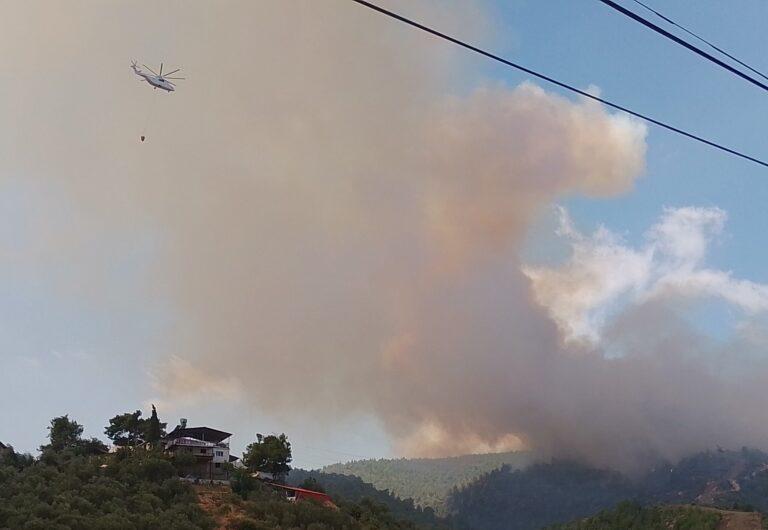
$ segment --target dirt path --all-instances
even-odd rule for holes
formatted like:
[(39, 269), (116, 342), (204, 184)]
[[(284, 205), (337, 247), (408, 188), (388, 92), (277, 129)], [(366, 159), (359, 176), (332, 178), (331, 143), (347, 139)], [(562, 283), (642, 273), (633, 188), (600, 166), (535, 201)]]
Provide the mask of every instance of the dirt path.
[(708, 506), (698, 505), (675, 505), (684, 508), (689, 508), (694, 507), (701, 510), (718, 513), (722, 518), (717, 530), (763, 530), (762, 521), (762, 514), (755, 512), (729, 511)]
[(216, 522), (216, 530), (227, 530), (233, 522), (244, 517), (245, 515), (241, 507), (236, 503), (230, 488), (223, 485), (194, 485), (193, 487), (198, 497), (198, 505)]
[(762, 530), (762, 518), (760, 514), (755, 512), (743, 512), (723, 511), (717, 510), (722, 514), (723, 518), (717, 530)]

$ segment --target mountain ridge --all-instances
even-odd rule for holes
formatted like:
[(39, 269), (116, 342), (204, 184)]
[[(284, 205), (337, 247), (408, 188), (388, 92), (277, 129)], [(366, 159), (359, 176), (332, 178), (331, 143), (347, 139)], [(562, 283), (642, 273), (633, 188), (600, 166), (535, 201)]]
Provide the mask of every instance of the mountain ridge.
[(321, 472), (325, 473), (356, 476), (380, 490), (386, 490), (403, 499), (411, 498), (416, 506), (424, 508), (431, 508), (440, 515), (444, 515), (447, 500), (453, 490), (467, 485), (487, 473), (506, 465), (513, 469), (520, 469), (534, 462), (535, 458), (534, 453), (525, 451), (498, 453), (474, 454), (440, 458), (429, 458), (365, 459), (329, 465), (322, 468)]
[[(535, 461), (532, 454), (518, 455), (517, 467), (488, 462), (487, 467), (492, 469), (461, 484), (459, 478), (478, 474), (476, 467), (466, 471), (451, 469), (449, 473), (442, 473), (441, 466), (451, 464), (455, 467), (460, 464), (483, 459), (483, 455), (449, 459), (389, 459), (367, 460), (327, 466), (324, 470), (339, 470), (348, 475), (358, 473), (362, 480), (405, 500), (410, 492), (421, 495), (412, 502), (417, 507), (431, 505), (437, 515), (446, 518), (454, 528), (466, 530), (531, 530), (593, 516), (604, 510), (611, 510), (623, 501), (630, 501), (644, 507), (691, 504), (727, 510), (756, 510), (768, 512), (768, 453), (745, 447), (739, 450), (711, 450), (693, 454), (674, 463), (659, 461), (643, 475), (630, 477), (609, 469), (601, 469), (570, 460)], [(434, 477), (448, 477), (456, 482), (446, 492), (446, 484)], [(415, 484), (407, 484), (407, 479), (414, 474), (418, 475)], [(501, 459), (508, 458), (508, 454), (492, 457)], [(430, 484), (433, 490), (420, 489)], [(322, 473), (316, 477), (323, 482)]]

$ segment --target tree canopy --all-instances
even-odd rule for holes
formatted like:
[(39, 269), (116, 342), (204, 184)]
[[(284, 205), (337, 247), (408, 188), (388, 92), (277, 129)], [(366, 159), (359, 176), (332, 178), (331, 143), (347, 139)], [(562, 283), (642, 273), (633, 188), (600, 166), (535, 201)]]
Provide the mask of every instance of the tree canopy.
[(132, 447), (144, 443), (157, 443), (163, 435), (164, 437), (166, 423), (161, 423), (158, 418), (156, 409), (152, 404), (152, 416), (148, 419), (142, 419), (142, 412), (138, 410), (117, 415), (109, 420), (109, 425), (103, 430), (116, 446), (123, 447)]
[(74, 455), (91, 455), (105, 453), (108, 449), (106, 445), (101, 441), (95, 438), (85, 439), (81, 437), (84, 430), (83, 426), (73, 420), (69, 419), (68, 415), (52, 418), (48, 430), (49, 444), (43, 445), (40, 448), (44, 458), (49, 456), (51, 452), (58, 452), (67, 451)]
[(145, 438), (146, 442), (153, 444), (157, 443), (165, 434), (166, 423), (161, 423), (159, 420), (156, 409), (154, 404), (152, 404), (152, 411), (151, 416), (147, 422), (145, 432)]
[[(332, 495), (337, 508), (331, 508), (313, 501), (287, 502), (283, 493), (258, 480), (252, 478), (247, 470), (236, 470), (233, 476), (233, 490), (242, 500), (237, 503), (245, 516), (230, 527), (240, 529), (279, 530), (442, 530), (448, 527), (435, 521), (435, 524), (422, 524), (402, 518), (400, 514), (393, 513), (386, 504), (369, 497), (353, 499)], [(387, 493), (372, 490), (376, 493), (387, 497)], [(340, 477), (348, 481), (353, 477)]]
[(64, 415), (52, 419), (48, 428), (49, 443), (41, 447), (42, 454), (39, 459), (15, 453), (10, 447), (0, 451), (0, 528), (53, 529), (85, 528), (122, 529), (132, 528), (189, 530), (211, 528), (212, 522), (197, 505), (195, 495), (191, 488), (176, 477), (177, 471), (163, 452), (153, 450), (121, 451), (110, 455), (105, 445), (96, 438), (83, 438), (84, 426)]
[(257, 433), (257, 440), (247, 446), (246, 450), (243, 454), (243, 462), (250, 470), (271, 473), (274, 477), (279, 479), (284, 477), (289, 472), (291, 468), (289, 464), (292, 460), (291, 445), (285, 434), (264, 436)]
[(48, 449), (59, 451), (75, 445), (81, 440), (81, 436), (84, 430), (83, 426), (73, 420), (69, 419), (68, 415), (64, 415), (52, 419), (48, 428), (49, 445), (45, 446), (41, 446), (41, 450)]
[[(65, 416), (52, 419), (49, 431), (49, 442), (40, 458), (16, 454), (10, 446), (0, 450), (0, 528), (23, 528), (33, 530), (91, 528), (120, 530), (133, 528), (183, 530), (210, 529), (219, 524), (212, 519), (225, 515), (228, 529), (293, 530), (411, 530), (433, 528), (402, 520), (381, 503), (364, 498), (352, 503), (335, 497), (336, 508), (312, 501), (290, 502), (284, 493), (254, 478), (250, 470), (242, 468), (233, 470), (232, 485), (237, 495), (215, 490), (216, 503), (210, 504), (199, 499), (193, 487), (204, 491), (207, 486), (192, 486), (178, 478), (179, 468), (175, 459), (147, 443), (123, 448), (113, 453), (89, 452), (86, 448), (92, 444), (104, 445), (99, 440), (82, 438), (83, 426)], [(253, 445), (253, 462), (260, 462), (263, 469), (277, 472), (290, 462), (290, 445), (283, 436), (261, 437)], [(124, 420), (130, 422), (140, 417), (130, 413), (118, 416), (117, 425)]]
[(614, 509), (603, 511), (592, 517), (575, 521), (571, 523), (551, 526), (548, 530), (652, 530), (661, 529), (688, 530), (715, 530), (721, 527), (722, 515), (718, 512), (697, 507), (683, 506), (668, 506), (644, 507), (636, 503), (626, 501), (617, 505)]

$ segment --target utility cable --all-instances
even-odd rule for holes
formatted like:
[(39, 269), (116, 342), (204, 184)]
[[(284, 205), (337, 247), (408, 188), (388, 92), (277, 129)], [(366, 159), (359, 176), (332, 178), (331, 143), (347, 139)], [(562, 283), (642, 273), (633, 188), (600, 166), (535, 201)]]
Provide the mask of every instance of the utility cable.
[(668, 130), (727, 153), (768, 168), (768, 162), (757, 158), (694, 134), (679, 128), (595, 95), (511, 61), (456, 38), (365, 0), (351, 0), (354, 2), (408, 25), (496, 61), (587, 98), (597, 101), (607, 106), (631, 115)]
[(768, 91), (768, 85), (758, 80), (739, 70), (717, 58), (705, 51), (693, 45), (633, 12), (620, 5), (612, 0), (598, 0), (617, 11), (647, 27), (671, 40), (710, 61), (736, 75), (761, 88)]
[(679, 24), (672, 20), (655, 9), (644, 3), (639, 0), (632, 0), (636, 3), (665, 21), (670, 24), (676, 27), (725, 56), (765, 79), (768, 80), (768, 76), (757, 70), (708, 40), (700, 36), (694, 32)]

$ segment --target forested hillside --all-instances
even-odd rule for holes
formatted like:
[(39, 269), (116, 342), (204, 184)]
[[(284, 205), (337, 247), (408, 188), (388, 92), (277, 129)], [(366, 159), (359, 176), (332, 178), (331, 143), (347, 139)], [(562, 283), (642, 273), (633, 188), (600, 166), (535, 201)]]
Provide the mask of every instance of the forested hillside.
[(288, 483), (295, 486), (305, 484), (308, 479), (313, 479), (331, 496), (353, 502), (361, 502), (367, 499), (387, 507), (390, 513), (395, 517), (413, 522), (428, 528), (446, 528), (445, 522), (436, 516), (434, 511), (430, 507), (423, 508), (415, 505), (411, 499), (402, 499), (393, 495), (389, 492), (380, 490), (356, 476), (295, 469), (290, 472), (288, 479)]
[[(59, 530), (91, 529), (108, 530), (186, 530), (215, 528), (238, 530), (436, 530), (444, 528), (430, 511), (418, 509), (353, 477), (339, 476), (326, 480), (336, 507), (322, 505), (310, 500), (290, 502), (284, 493), (254, 478), (253, 471), (263, 469), (243, 468), (233, 469), (232, 492), (225, 485), (216, 506), (202, 501), (197, 493), (203, 486), (193, 485), (178, 478), (188, 470), (189, 458), (175, 457), (163, 451), (160, 443), (146, 441), (151, 436), (160, 437), (164, 426), (153, 413), (151, 421), (139, 421), (139, 411), (113, 417), (105, 430), (112, 440), (126, 443), (112, 453), (99, 439), (82, 437), (83, 426), (65, 416), (54, 418), (49, 427), (49, 443), (41, 446), (39, 458), (17, 453), (11, 448), (0, 444), (0, 529)], [(248, 446), (255, 452), (266, 438)]]
[(473, 483), (451, 495), (448, 504), (453, 523), (458, 528), (469, 530), (531, 530), (580, 517), (585, 517), (614, 506), (621, 501), (632, 498), (636, 495), (636, 489), (630, 481), (616, 472), (596, 469), (569, 461), (557, 461), (552, 463), (532, 465), (524, 470), (515, 471), (505, 467), (485, 475)]
[(381, 490), (386, 490), (403, 499), (412, 499), (416, 506), (433, 508), (440, 515), (446, 514), (446, 502), (452, 490), (466, 485), (484, 474), (506, 465), (511, 469), (519, 469), (533, 462), (533, 454), (526, 452), (508, 452), (502, 453), (475, 455), (466, 455), (457, 457), (430, 459), (386, 459), (362, 460), (327, 466), (322, 471), (329, 473), (357, 476)]
[(754, 508), (763, 512), (768, 512), (768, 454), (757, 450), (745, 448), (739, 451), (712, 451), (699, 453), (683, 459), (674, 465), (660, 465), (643, 479), (642, 499), (647, 503), (660, 503), (691, 502), (724, 508)]
[(46, 450), (37, 462), (8, 451), (0, 460), (0, 528), (40, 530), (60, 530), (85, 528), (104, 529), (156, 528), (184, 530), (189, 529), (212, 528), (212, 522), (197, 505), (195, 495), (189, 486), (177, 478), (177, 471), (171, 463), (156, 452), (123, 452), (113, 455), (104, 455), (82, 446), (71, 446), (66, 448)]
[[(416, 506), (411, 499), (402, 499), (352, 475), (292, 470), (287, 477), (289, 483), (330, 494), (337, 508), (308, 501), (289, 502), (279, 491), (255, 478), (254, 472), (290, 466), (290, 443), (282, 437), (261, 437), (249, 446), (245, 467), (233, 469), (232, 492), (225, 491), (214, 504), (202, 502), (191, 486), (178, 478), (188, 468), (184, 458), (164, 452), (160, 441), (164, 425), (154, 413), (145, 422), (137, 411), (112, 417), (105, 431), (118, 448), (112, 453), (99, 439), (82, 437), (83, 427), (66, 416), (54, 418), (49, 427), (49, 439), (36, 459), (0, 445), (0, 528), (55, 529), (196, 529), (217, 528), (276, 530), (532, 530), (560, 523), (563, 530), (594, 530), (664, 528), (710, 528), (720, 519), (758, 525), (761, 518), (754, 510), (768, 511), (768, 454), (745, 448), (739, 451), (716, 450), (693, 455), (674, 464), (660, 462), (645, 475), (631, 480), (620, 473), (568, 461), (539, 462), (517, 470), (507, 465), (484, 474), (464, 486), (451, 489), (445, 504), (447, 518), (438, 517), (432, 508)], [(427, 491), (427, 478), (442, 477), (445, 482), (476, 472), (479, 467), (517, 456), (519, 466), (530, 456), (516, 453), (437, 460), (396, 461), (401, 469), (410, 469), (415, 485), (403, 484), (415, 491)], [(286, 450), (278, 455), (264, 456), (273, 438)], [(685, 504), (711, 507), (705, 510), (678, 506)], [(424, 477), (414, 470), (425, 467)]]
[(451, 495), (448, 504), (452, 523), (463, 530), (535, 530), (543, 526), (591, 516), (614, 507), (620, 502), (630, 500), (646, 506), (694, 503), (728, 510), (757, 510), (768, 513), (768, 455), (760, 451), (745, 448), (739, 451), (709, 451), (690, 456), (674, 464), (660, 462), (645, 475), (631, 480), (614, 471), (594, 469), (577, 463), (562, 461), (534, 465), (524, 470), (514, 471), (506, 468), (492, 472)]
[[(335, 508), (321, 505), (311, 501), (288, 502), (281, 494), (262, 482), (252, 478), (247, 471), (236, 472), (231, 486), (236, 493), (218, 507), (218, 512), (235, 513), (235, 517), (229, 517), (229, 524), (225, 527), (234, 530), (377, 530), (441, 530), (441, 526), (415, 524), (412, 520), (406, 520), (389, 510), (388, 506), (369, 496), (362, 496), (355, 499), (346, 498), (328, 491), (336, 504)], [(314, 483), (315, 489), (324, 489), (323, 485)], [(373, 497), (379, 497), (375, 491)]]
[[(719, 528), (724, 516), (720, 511), (688, 506), (659, 506), (643, 507), (637, 503), (625, 502), (618, 505), (615, 509), (604, 511), (595, 516), (565, 524), (551, 526), (548, 530), (658, 530), (662, 529), (677, 530), (715, 530)], [(759, 529), (759, 516), (755, 514), (737, 514), (748, 520), (756, 520)], [(743, 530), (748, 530), (744, 527), (737, 527)]]

